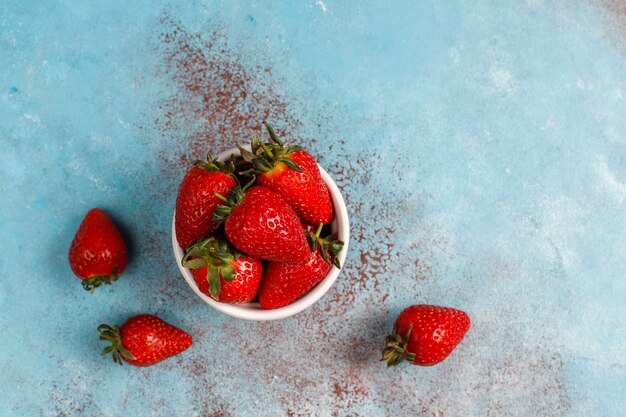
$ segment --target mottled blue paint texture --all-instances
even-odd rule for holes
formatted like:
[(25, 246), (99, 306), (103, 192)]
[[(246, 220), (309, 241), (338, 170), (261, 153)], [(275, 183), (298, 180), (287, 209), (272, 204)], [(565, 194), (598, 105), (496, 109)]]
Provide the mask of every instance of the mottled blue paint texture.
[[(2, 240), (0, 300), (0, 416), (174, 416), (390, 416), (617, 416), (626, 415), (626, 28), (620, 2), (573, 1), (447, 2), (300, 1), (94, 2), (6, 0), (0, 7), (0, 233)], [(260, 120), (271, 119), (285, 139), (307, 146), (343, 189), (351, 217), (353, 239), (344, 270), (330, 292), (313, 307), (290, 319), (265, 323), (245, 322), (219, 314), (199, 300), (180, 277), (171, 251), (169, 230), (177, 186), (188, 164), (208, 151), (218, 152), (261, 132)], [(377, 360), (384, 337), (400, 309), (417, 302), (463, 308), (472, 318), (472, 329), (451, 357), (436, 367), (387, 369)], [(115, 285), (86, 294), (72, 275), (65, 256), (74, 231), (87, 210), (96, 205), (108, 211), (127, 237), (132, 253), (127, 271)], [(101, 355), (95, 328), (102, 322), (119, 323), (137, 312), (155, 313), (193, 334), (195, 344), (183, 354), (151, 368), (120, 367)]]

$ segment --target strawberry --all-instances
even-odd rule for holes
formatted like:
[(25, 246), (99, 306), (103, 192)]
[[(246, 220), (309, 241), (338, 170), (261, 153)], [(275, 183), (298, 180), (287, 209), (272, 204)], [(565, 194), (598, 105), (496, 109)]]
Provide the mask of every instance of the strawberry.
[(257, 137), (253, 138), (251, 152), (239, 147), (242, 157), (253, 165), (252, 171), (258, 174), (258, 184), (270, 188), (278, 193), (292, 206), (299, 217), (309, 223), (316, 224), (328, 224), (334, 219), (334, 211), (329, 191), (321, 176), (318, 165), (313, 157), (298, 146), (285, 147), (269, 124), (264, 122), (270, 136), (271, 142), (266, 144)]
[(129, 319), (120, 327), (116, 325), (112, 327), (106, 324), (101, 324), (98, 328), (100, 339), (110, 341), (111, 345), (105, 348), (101, 353), (104, 355), (112, 352), (113, 361), (122, 365), (121, 359), (134, 366), (150, 366), (182, 352), (192, 344), (192, 338), (189, 334), (153, 315), (145, 314), (140, 314)]
[(103, 283), (108, 284), (116, 281), (127, 265), (128, 257), (127, 247), (117, 228), (104, 212), (99, 207), (89, 210), (79, 227), (70, 245), (68, 256), (70, 266), (75, 275), (80, 278), (84, 289), (92, 292)]
[(246, 303), (252, 301), (256, 296), (262, 276), (262, 263), (260, 259), (243, 254), (230, 246), (226, 240), (218, 240), (214, 238), (208, 238), (198, 242), (190, 247), (182, 261), (183, 266), (192, 269), (192, 274), (199, 290), (205, 294), (218, 301), (229, 303)]
[(319, 236), (323, 226), (320, 222), (316, 235), (309, 232), (309, 241), (311, 248), (315, 248), (315, 253), (311, 253), (308, 260), (298, 263), (276, 262), (268, 262), (265, 271), (259, 292), (259, 303), (263, 309), (274, 309), (288, 305), (308, 292), (316, 285), (325, 278), (332, 266), (340, 267), (337, 256), (343, 247), (343, 242), (336, 240), (336, 236), (332, 235), (323, 240)]
[(228, 198), (218, 196), (228, 205), (218, 206), (214, 217), (217, 222), (224, 221), (224, 230), (227, 237), (234, 247), (247, 254), (270, 261), (301, 262), (308, 260), (311, 252), (306, 240), (305, 233), (295, 212), (281, 196), (267, 187), (257, 186), (245, 191), (245, 188), (235, 187)]
[(175, 227), (177, 240), (181, 248), (185, 249), (200, 238), (211, 235), (218, 226), (213, 220), (213, 215), (216, 207), (220, 202), (215, 193), (227, 195), (233, 187), (237, 184), (232, 174), (234, 170), (234, 164), (232, 160), (226, 163), (213, 159), (209, 153), (206, 162), (198, 161), (186, 174), (179, 188), (176, 204)]
[(389, 367), (396, 365), (405, 360), (416, 365), (429, 366), (434, 365), (444, 360), (455, 348), (459, 344), (470, 327), (470, 318), (465, 312), (451, 308), (440, 307), (429, 305), (413, 305), (402, 311), (395, 321), (393, 334), (387, 337), (381, 360), (386, 360)]

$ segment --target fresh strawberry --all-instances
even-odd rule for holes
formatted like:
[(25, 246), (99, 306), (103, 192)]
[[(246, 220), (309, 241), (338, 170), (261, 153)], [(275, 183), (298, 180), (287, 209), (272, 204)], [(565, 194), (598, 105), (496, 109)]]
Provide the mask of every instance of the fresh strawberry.
[(232, 174), (234, 170), (234, 164), (232, 160), (226, 163), (213, 159), (209, 153), (206, 162), (197, 161), (194, 167), (187, 172), (180, 186), (176, 202), (175, 228), (177, 240), (181, 248), (185, 249), (200, 238), (212, 235), (217, 226), (213, 220), (213, 216), (216, 206), (222, 202), (216, 197), (215, 192), (226, 196), (237, 183)]
[(336, 240), (335, 234), (324, 239), (319, 237), (323, 225), (320, 223), (316, 234), (309, 232), (309, 240), (311, 247), (316, 249), (315, 253), (311, 253), (308, 260), (298, 263), (276, 262), (268, 262), (265, 271), (259, 292), (259, 303), (263, 309), (274, 309), (288, 305), (308, 292), (316, 285), (325, 278), (332, 266), (340, 267), (337, 256), (343, 247), (343, 242)]
[(253, 165), (252, 171), (258, 174), (258, 184), (272, 189), (278, 193), (292, 206), (299, 217), (309, 223), (316, 224), (328, 224), (334, 219), (334, 211), (329, 191), (321, 176), (318, 165), (313, 157), (298, 146), (285, 147), (277, 137), (271, 126), (264, 122), (270, 136), (271, 142), (266, 144), (257, 137), (253, 138), (251, 152), (239, 147), (242, 157)]
[(281, 196), (267, 187), (257, 186), (250, 188), (247, 192), (239, 187), (234, 188), (228, 198), (221, 196), (226, 205), (218, 206), (214, 217), (217, 222), (224, 221), (224, 231), (229, 241), (239, 250), (250, 255), (271, 261), (298, 262), (303, 262), (309, 259), (311, 252), (306, 240), (305, 233), (295, 212)]
[(393, 334), (387, 337), (381, 361), (386, 359), (388, 366), (397, 365), (405, 359), (412, 364), (426, 366), (434, 365), (444, 360), (455, 348), (461, 341), (470, 327), (470, 318), (465, 312), (451, 308), (440, 307), (429, 305), (413, 305), (402, 311), (395, 321)]
[(252, 301), (256, 296), (262, 276), (262, 262), (257, 258), (242, 253), (231, 247), (226, 240), (218, 240), (214, 238), (208, 238), (198, 242), (190, 247), (182, 261), (183, 266), (192, 269), (192, 274), (200, 291), (218, 301), (229, 303), (246, 303)]
[(112, 327), (106, 324), (101, 324), (98, 328), (100, 339), (108, 341), (112, 344), (102, 351), (103, 355), (112, 353), (113, 361), (122, 365), (121, 359), (134, 366), (150, 366), (182, 352), (192, 344), (192, 338), (189, 334), (153, 315), (141, 314), (128, 319), (121, 327), (116, 325)]
[(116, 227), (104, 212), (98, 208), (92, 208), (87, 214), (81, 223), (71, 243), (68, 256), (71, 269), (82, 281), (83, 288), (92, 292), (103, 283), (110, 284), (118, 279), (119, 275), (124, 271), (128, 260), (128, 252), (124, 241)]

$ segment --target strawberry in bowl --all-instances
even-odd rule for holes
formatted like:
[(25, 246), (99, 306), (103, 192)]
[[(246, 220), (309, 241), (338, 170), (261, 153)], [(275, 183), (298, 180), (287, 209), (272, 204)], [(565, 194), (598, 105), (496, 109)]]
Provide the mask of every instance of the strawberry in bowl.
[[(264, 288), (264, 280), (275, 284), (281, 269), (276, 266), (292, 270), (292, 281), (297, 282), (300, 275), (304, 281), (293, 285), (287, 301), (259, 303), (261, 295), (260, 289), (251, 301), (234, 303), (225, 298), (212, 296), (208, 271), (197, 272), (206, 265), (202, 260), (196, 261), (199, 267), (195, 269), (188, 268), (190, 260), (193, 264), (194, 254), (186, 256), (194, 245), (184, 248), (178, 243), (175, 212), (172, 227), (172, 242), (176, 261), (186, 282), (203, 301), (219, 311), (237, 318), (253, 320), (271, 320), (284, 318), (294, 315), (312, 305), (328, 291), (338, 276), (346, 257), (349, 241), (349, 223), (346, 206), (340, 191), (328, 173), (311, 158), (314, 164), (309, 164), (308, 153), (302, 160), (302, 148), (285, 146), (277, 138), (272, 128), (267, 125), (271, 142), (264, 143), (255, 137), (252, 146), (233, 148), (218, 155), (214, 162), (234, 161), (236, 167), (246, 167), (246, 172), (237, 173), (252, 179), (246, 186), (237, 185), (228, 192), (213, 194), (221, 201), (214, 209), (213, 221), (218, 227), (194, 243), (199, 244), (205, 239), (214, 238), (227, 241), (229, 246), (241, 256), (260, 259), (263, 263), (259, 288)], [(333, 235), (332, 254), (327, 245), (322, 252), (320, 243), (326, 241), (317, 235), (317, 240), (311, 238), (320, 223), (324, 230)], [(326, 266), (317, 265), (315, 277), (308, 277), (304, 265), (314, 258), (319, 258)], [(294, 178), (299, 178), (304, 183), (291, 189), (287, 186), (294, 182)], [(223, 292), (230, 283), (222, 275), (220, 283)], [(305, 193), (297, 192), (300, 187), (313, 193), (313, 197)], [(266, 288), (278, 289), (278, 285), (265, 285)], [(322, 253), (326, 256), (328, 263), (322, 259)], [(270, 275), (265, 274), (269, 267)], [(286, 265), (295, 264), (295, 268)]]
[(198, 289), (204, 294), (216, 300), (235, 304), (251, 302), (256, 296), (262, 276), (262, 263), (260, 259), (240, 252), (233, 248), (226, 240), (222, 240), (211, 237), (200, 241), (190, 247), (182, 261), (183, 266), (192, 270), (192, 274)]

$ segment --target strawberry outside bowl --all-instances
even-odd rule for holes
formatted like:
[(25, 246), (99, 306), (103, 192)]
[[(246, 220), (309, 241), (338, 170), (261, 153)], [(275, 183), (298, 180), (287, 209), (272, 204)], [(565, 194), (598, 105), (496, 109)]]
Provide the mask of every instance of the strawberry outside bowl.
[[(185, 253), (178, 245), (175, 228), (175, 212), (172, 223), (172, 242), (175, 259), (184, 279), (196, 294), (206, 303), (217, 310), (230, 316), (242, 319), (260, 321), (283, 319), (294, 315), (304, 310), (319, 300), (330, 288), (338, 277), (341, 270), (333, 266), (325, 278), (305, 295), (287, 306), (271, 310), (264, 310), (257, 301), (243, 304), (233, 304), (218, 302), (201, 292), (198, 288), (189, 269), (182, 266), (182, 259)], [(341, 266), (344, 266), (349, 244), (349, 220), (345, 202), (339, 189), (327, 172), (318, 164), (321, 176), (329, 189), (335, 212), (335, 218), (331, 224), (331, 231), (337, 234), (339, 239), (345, 243), (338, 256)], [(223, 161), (228, 160), (232, 155), (239, 156), (239, 151), (235, 148), (219, 153), (218, 158)]]

